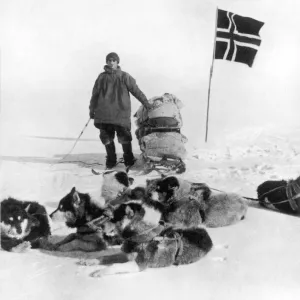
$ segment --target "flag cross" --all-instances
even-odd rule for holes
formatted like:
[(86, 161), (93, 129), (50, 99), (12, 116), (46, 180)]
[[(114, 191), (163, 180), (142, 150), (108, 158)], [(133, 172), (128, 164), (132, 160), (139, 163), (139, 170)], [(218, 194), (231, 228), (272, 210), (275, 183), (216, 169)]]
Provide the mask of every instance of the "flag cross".
[(238, 15), (228, 11), (222, 10), (217, 8), (216, 13), (216, 20), (215, 35), (213, 55), (212, 64), (210, 70), (207, 107), (206, 127), (205, 142), (207, 142), (208, 132), (209, 107), (210, 101), (211, 82), (213, 73), (214, 60), (219, 59), (246, 64), (251, 68), (257, 52), (261, 43), (259, 32), (264, 23), (255, 19)]
[[(223, 57), (219, 57), (217, 58), (225, 59), (230, 61), (234, 61), (236, 56), (237, 50), (237, 46), (244, 46), (252, 48), (257, 50), (261, 43), (260, 36), (256, 35), (245, 33), (240, 32), (236, 23), (235, 16), (238, 18), (241, 16), (239, 16), (231, 12), (226, 12), (228, 17), (224, 20), (219, 20), (224, 24), (221, 24), (222, 28), (217, 27), (216, 38), (216, 42), (223, 42), (228, 43)], [(243, 17), (243, 23), (247, 25), (247, 19), (249, 19), (249, 26), (251, 26), (251, 21), (254, 19)], [(227, 28), (224, 28), (225, 23), (229, 23)]]

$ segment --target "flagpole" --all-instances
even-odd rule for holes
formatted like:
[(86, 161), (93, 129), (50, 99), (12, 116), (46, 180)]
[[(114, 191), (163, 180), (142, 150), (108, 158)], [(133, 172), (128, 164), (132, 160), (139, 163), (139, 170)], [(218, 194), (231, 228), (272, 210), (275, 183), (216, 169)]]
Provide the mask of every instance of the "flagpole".
[(206, 125), (206, 129), (205, 142), (207, 142), (208, 132), (208, 126), (209, 110), (210, 98), (211, 82), (213, 71), (214, 62), (215, 56), (216, 38), (217, 25), (218, 13), (218, 6), (216, 9), (216, 14), (215, 31), (214, 44), (213, 51), (213, 55), (212, 62), (210, 70), (209, 82), (208, 95), (207, 108)]

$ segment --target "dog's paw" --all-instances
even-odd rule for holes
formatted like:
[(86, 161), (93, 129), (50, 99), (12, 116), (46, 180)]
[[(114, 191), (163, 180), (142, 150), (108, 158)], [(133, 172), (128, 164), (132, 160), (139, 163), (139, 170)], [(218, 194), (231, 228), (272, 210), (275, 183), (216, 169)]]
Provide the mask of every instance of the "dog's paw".
[(77, 263), (78, 265), (83, 266), (90, 266), (99, 265), (99, 260), (97, 259), (82, 259), (78, 262)]
[(13, 252), (17, 253), (21, 253), (25, 252), (31, 248), (31, 243), (29, 241), (25, 241), (23, 242), (17, 246), (14, 247), (10, 250)]

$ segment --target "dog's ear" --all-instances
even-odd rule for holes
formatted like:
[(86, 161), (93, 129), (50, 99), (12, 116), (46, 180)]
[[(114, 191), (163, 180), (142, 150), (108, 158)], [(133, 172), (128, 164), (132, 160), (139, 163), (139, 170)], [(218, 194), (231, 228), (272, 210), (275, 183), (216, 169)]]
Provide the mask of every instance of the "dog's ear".
[(78, 192), (77, 192), (75, 187), (74, 186), (71, 190), (70, 194), (71, 194), (73, 201), (73, 203), (75, 206), (79, 206), (81, 202), (81, 200), (79, 196)]
[(162, 173), (161, 174), (161, 178), (166, 178), (168, 176)]
[(132, 185), (134, 181), (134, 178), (130, 177), (128, 177), (129, 183), (129, 185)]
[(29, 209), (31, 204), (28, 204), (27, 208), (26, 206), (24, 210), (28, 213)]
[(75, 191), (72, 196), (73, 200), (73, 203), (75, 207), (77, 207), (81, 204), (81, 200), (79, 195), (77, 191)]

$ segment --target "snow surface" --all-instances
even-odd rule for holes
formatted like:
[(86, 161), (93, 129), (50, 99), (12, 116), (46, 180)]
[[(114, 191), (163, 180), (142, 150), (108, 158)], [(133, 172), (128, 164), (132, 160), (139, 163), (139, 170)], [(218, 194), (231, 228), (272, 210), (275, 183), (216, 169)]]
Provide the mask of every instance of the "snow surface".
[[(299, 283), (300, 276), (299, 241), (300, 219), (272, 211), (258, 208), (256, 204), (251, 203), (246, 219), (236, 225), (214, 229), (207, 229), (215, 244), (226, 247), (213, 249), (207, 257), (191, 265), (161, 269), (149, 269), (141, 273), (108, 276), (96, 279), (89, 277), (90, 273), (99, 267), (86, 267), (77, 265), (79, 258), (94, 257), (95, 253), (54, 253), (31, 249), (26, 253), (0, 252), (0, 299), (95, 299), (99, 297), (113, 299), (183, 299), (191, 296), (203, 299), (296, 299), (300, 292)], [(49, 213), (56, 208), (58, 201), (75, 185), (79, 191), (92, 193), (93, 197), (99, 197), (102, 176), (93, 175), (89, 166), (80, 163), (104, 163), (103, 149), (99, 140), (81, 140), (67, 159), (73, 163), (54, 164), (71, 149), (75, 140), (66, 140), (7, 135), (2, 150), (1, 175), (1, 199), (9, 195), (22, 200), (33, 200), (44, 204)], [(204, 146), (200, 148), (188, 149), (187, 170), (182, 177), (190, 180), (207, 183), (213, 188), (225, 191), (236, 192), (248, 197), (256, 197), (255, 191), (258, 184), (268, 179), (295, 178), (299, 173), (300, 160), (299, 141), (300, 128), (289, 132), (281, 132), (277, 129), (250, 128), (227, 137), (219, 146)], [(143, 184), (147, 178), (159, 176), (155, 170), (146, 176), (140, 174), (139, 170), (134, 170), (130, 173), (135, 179), (135, 184)], [(72, 231), (57, 223), (52, 225), (53, 234), (57, 239)], [(99, 171), (104, 167), (95, 166)], [(140, 154), (136, 147), (135, 154)]]

